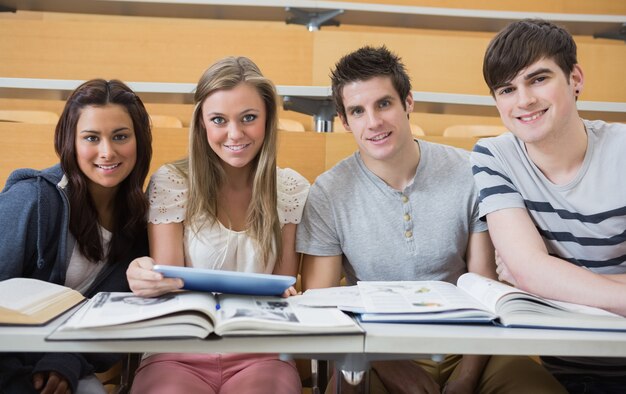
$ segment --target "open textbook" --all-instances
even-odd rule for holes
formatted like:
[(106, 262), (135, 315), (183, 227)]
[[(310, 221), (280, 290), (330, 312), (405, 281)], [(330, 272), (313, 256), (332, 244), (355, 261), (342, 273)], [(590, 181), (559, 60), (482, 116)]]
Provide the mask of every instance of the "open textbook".
[(215, 294), (203, 292), (176, 292), (153, 298), (146, 298), (135, 296), (131, 293), (112, 293), (104, 292), (96, 295), (47, 338), (51, 340), (76, 339), (123, 339), (193, 337), (204, 338), (213, 333), (221, 336), (238, 335), (318, 334), (333, 333), (362, 333), (358, 323), (338, 309), (304, 308), (290, 302), (289, 298)]
[(40, 280), (28, 278), (12, 278), (0, 282), (0, 324), (31, 325), (42, 325), (83, 301), (84, 297), (77, 291), (64, 286)]
[[(626, 331), (626, 318), (597, 308), (546, 299), (523, 291), (500, 282), (471, 273), (466, 273), (459, 278), (456, 286), (450, 283), (439, 281), (401, 281), (379, 282), (357, 282), (362, 305), (354, 300), (354, 289), (346, 289), (349, 302), (341, 302), (341, 288), (327, 289), (333, 292), (336, 305), (341, 308), (344, 303), (352, 305), (346, 309), (361, 312), (360, 320), (366, 322), (477, 323), (493, 323), (509, 327), (557, 328)], [(305, 292), (298, 300), (302, 305), (321, 306), (325, 303), (330, 307), (330, 299), (324, 295), (324, 288), (312, 293)]]

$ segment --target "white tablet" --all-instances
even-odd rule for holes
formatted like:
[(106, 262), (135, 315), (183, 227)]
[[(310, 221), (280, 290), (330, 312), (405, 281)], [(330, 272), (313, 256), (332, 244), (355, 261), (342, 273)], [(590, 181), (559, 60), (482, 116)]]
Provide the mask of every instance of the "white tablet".
[(290, 276), (267, 274), (237, 272), (185, 267), (160, 265), (155, 265), (152, 270), (162, 273), (165, 277), (180, 278), (184, 281), (184, 289), (191, 290), (224, 293), (251, 295), (280, 295), (290, 286), (294, 285), (296, 278)]

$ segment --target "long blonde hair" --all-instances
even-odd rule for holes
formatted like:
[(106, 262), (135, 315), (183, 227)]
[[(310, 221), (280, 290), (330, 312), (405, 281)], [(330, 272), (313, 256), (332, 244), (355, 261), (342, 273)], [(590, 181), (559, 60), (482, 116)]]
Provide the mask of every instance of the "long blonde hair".
[(252, 170), (254, 175), (252, 197), (246, 216), (246, 233), (257, 243), (257, 253), (266, 267), (273, 250), (276, 250), (277, 262), (280, 263), (281, 233), (277, 210), (276, 159), (277, 143), (277, 103), (275, 87), (271, 81), (264, 77), (256, 64), (246, 57), (227, 57), (216, 62), (205, 71), (198, 82), (194, 97), (195, 105), (189, 131), (189, 158), (173, 163), (176, 169), (187, 178), (189, 189), (186, 219), (194, 232), (199, 231), (206, 222), (215, 223), (218, 219), (217, 195), (220, 188), (225, 182), (225, 174), (219, 157), (210, 147), (203, 121), (202, 104), (207, 97), (219, 90), (230, 90), (243, 82), (256, 89), (264, 102), (266, 114), (265, 136), (261, 149), (252, 162)]

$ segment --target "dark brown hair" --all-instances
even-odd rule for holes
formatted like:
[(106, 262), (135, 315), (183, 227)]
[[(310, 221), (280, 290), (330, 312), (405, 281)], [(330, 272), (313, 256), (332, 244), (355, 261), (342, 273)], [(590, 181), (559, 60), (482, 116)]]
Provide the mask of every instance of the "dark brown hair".
[[(148, 173), (152, 152), (151, 144), (152, 140), (149, 116), (141, 100), (127, 85), (117, 80), (94, 79), (81, 84), (68, 98), (55, 131), (55, 150), (60, 158), (61, 166), (68, 180), (68, 193), (70, 208), (70, 231), (76, 239), (80, 252), (89, 260), (95, 262), (104, 260), (110, 263), (115, 262), (131, 249), (134, 242), (146, 228), (146, 220), (148, 205), (143, 189), (143, 184)], [(88, 180), (79, 167), (76, 156), (76, 140), (77, 124), (83, 108), (90, 106), (100, 107), (108, 104), (115, 104), (124, 107), (132, 120), (136, 141), (136, 163), (130, 174), (122, 181), (115, 195), (112, 236), (108, 252), (103, 249), (98, 222), (98, 217), (94, 202), (88, 190)]]
[(391, 52), (384, 46), (377, 47), (365, 46), (343, 57), (336, 63), (334, 71), (331, 72), (332, 94), (335, 104), (337, 113), (345, 120), (346, 116), (345, 107), (343, 103), (342, 90), (346, 84), (357, 81), (365, 81), (375, 77), (384, 76), (390, 77), (393, 85), (401, 100), (404, 109), (406, 109), (406, 97), (410, 94), (411, 88), (411, 82), (401, 58)]
[(567, 30), (548, 21), (537, 19), (525, 19), (510, 24), (497, 34), (490, 43), (486, 51), (483, 64), (483, 75), (492, 95), (494, 91), (503, 86), (517, 75), (523, 69), (544, 58), (552, 59), (563, 71), (568, 78), (577, 62), (577, 50), (575, 42)]

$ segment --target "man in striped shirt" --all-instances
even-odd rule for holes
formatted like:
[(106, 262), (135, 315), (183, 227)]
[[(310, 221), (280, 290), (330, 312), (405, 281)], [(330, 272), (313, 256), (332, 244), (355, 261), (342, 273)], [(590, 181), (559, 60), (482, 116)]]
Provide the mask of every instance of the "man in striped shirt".
[[(522, 289), (548, 298), (595, 306), (626, 316), (626, 184), (622, 174), (626, 168), (626, 125), (584, 120), (579, 117), (575, 101), (583, 90), (584, 76), (576, 57), (576, 45), (571, 35), (564, 29), (543, 20), (524, 20), (511, 24), (497, 34), (490, 44), (484, 58), (483, 73), (504, 124), (512, 133), (479, 141), (471, 156), (474, 177), (480, 190), (479, 207), (481, 218), (486, 218), (491, 236), (497, 251), (499, 277)], [(626, 359), (570, 358), (545, 357), (544, 363), (570, 392), (626, 393)], [(591, 387), (599, 391), (586, 391)]]

